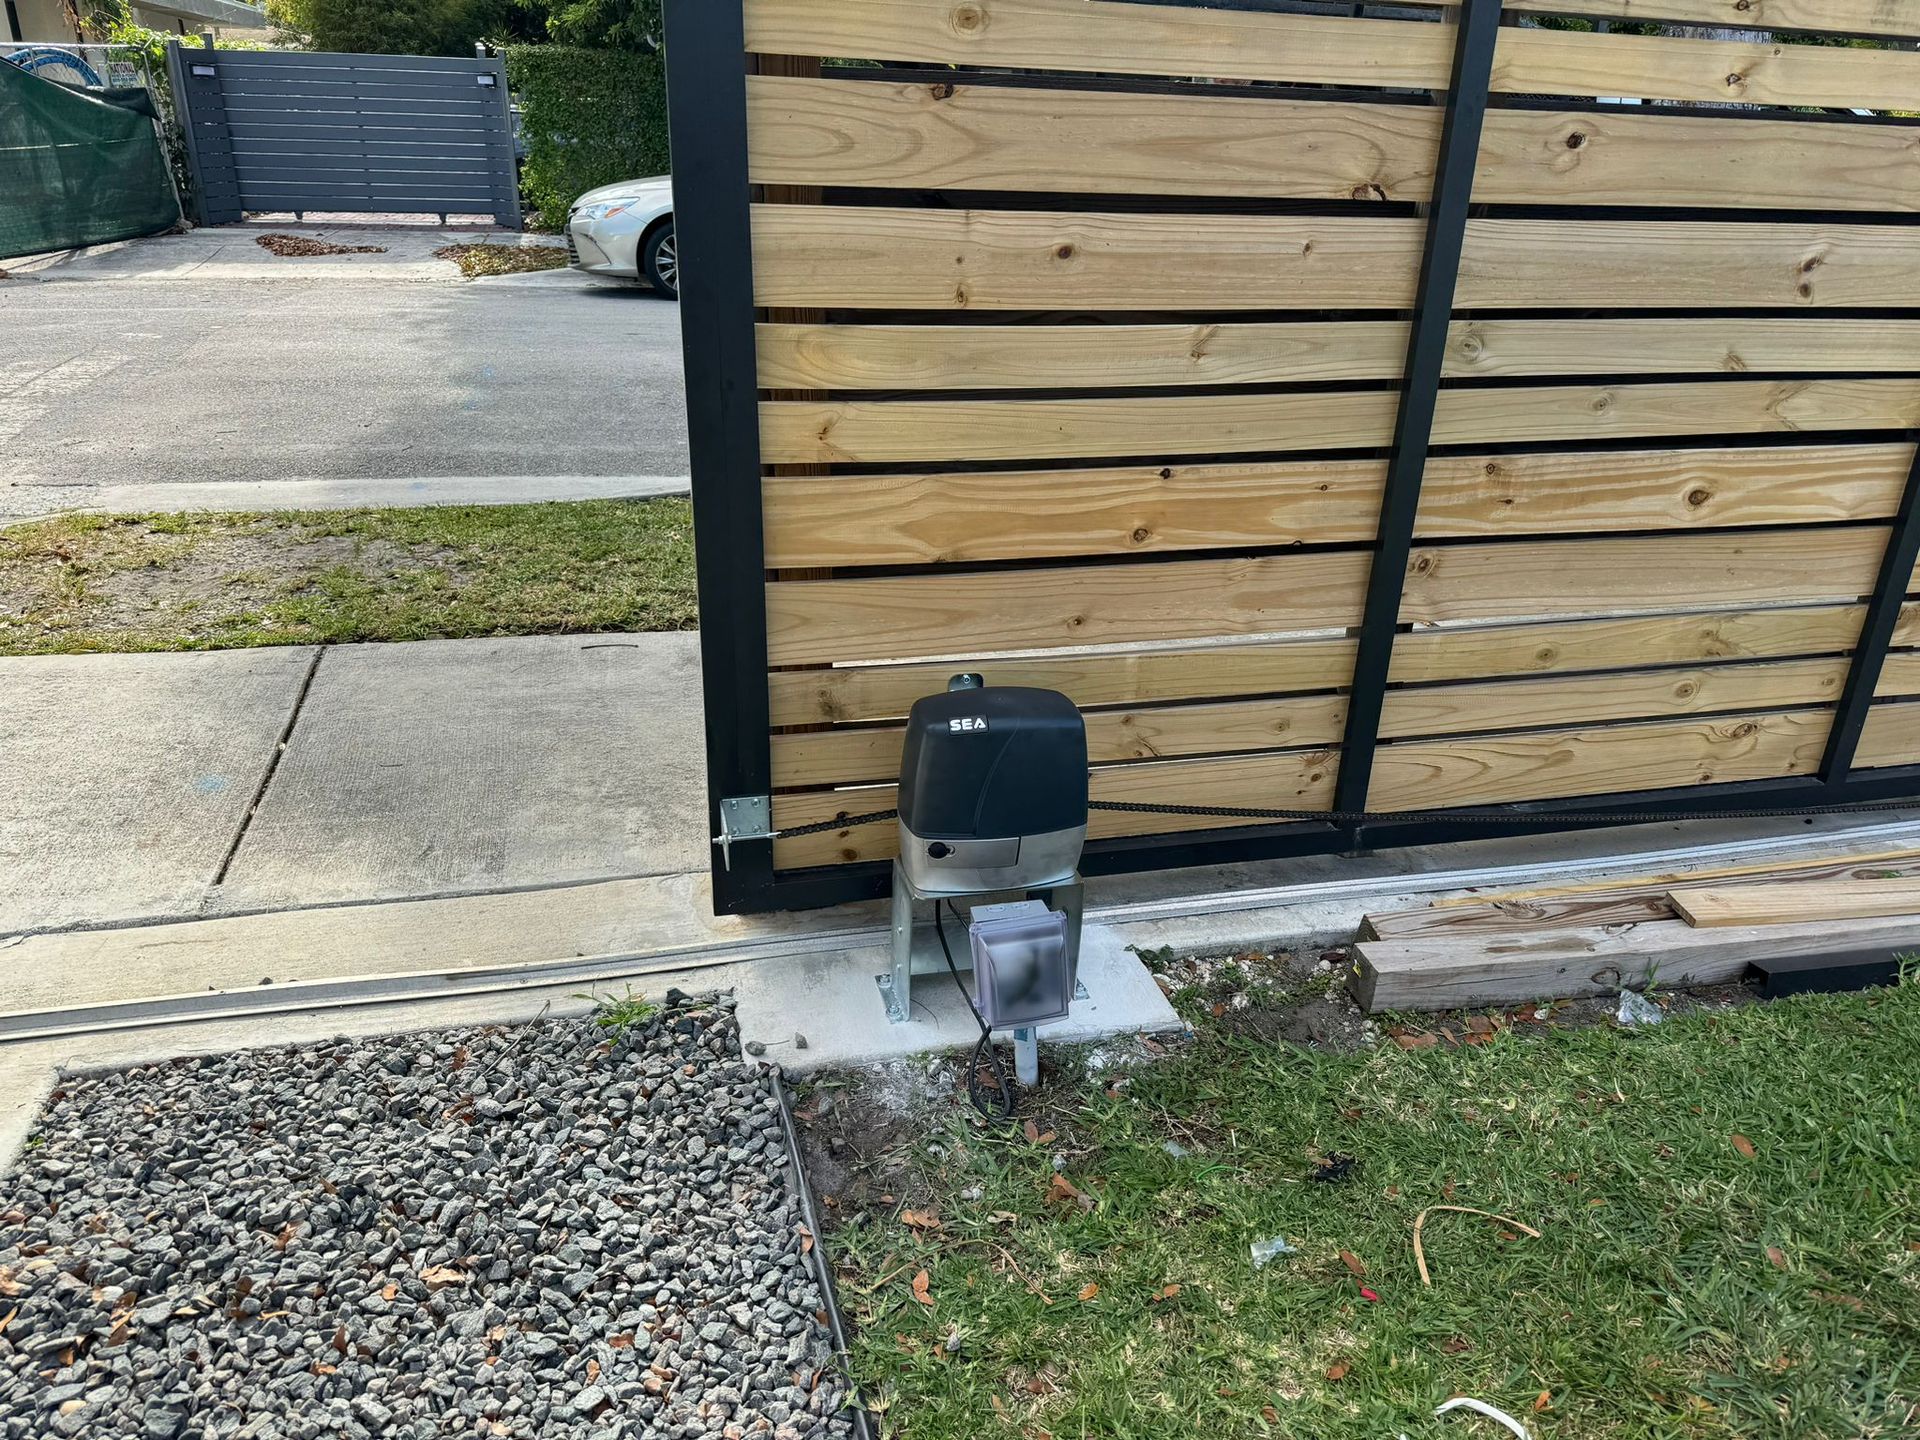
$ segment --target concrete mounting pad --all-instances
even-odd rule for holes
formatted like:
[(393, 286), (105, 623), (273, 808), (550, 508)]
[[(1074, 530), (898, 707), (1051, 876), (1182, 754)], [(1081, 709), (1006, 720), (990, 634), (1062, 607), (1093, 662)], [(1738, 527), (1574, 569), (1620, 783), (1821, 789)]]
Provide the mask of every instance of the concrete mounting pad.
[(332, 647), (325, 652), (281, 763), (214, 905), (228, 911), (506, 888), (707, 869), (708, 850), (697, 634), (665, 633), (515, 638)]
[(313, 649), (303, 647), (209, 653), (32, 657), (0, 660), (0, 750), (5, 773), (0, 820), (0, 934), (38, 927), (146, 916), (194, 914), (214, 879), (267, 769), (314, 657)]

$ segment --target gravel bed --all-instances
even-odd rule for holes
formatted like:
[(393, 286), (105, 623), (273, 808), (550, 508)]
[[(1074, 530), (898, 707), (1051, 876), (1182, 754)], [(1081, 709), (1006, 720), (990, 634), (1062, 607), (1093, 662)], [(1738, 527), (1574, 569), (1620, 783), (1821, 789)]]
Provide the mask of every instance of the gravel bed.
[(616, 1033), (583, 1020), (442, 1032), (176, 1062), (62, 1082), (13, 1174), (0, 1181), (0, 1436), (140, 1437), (144, 1440), (485, 1437), (568, 1440), (847, 1436), (853, 1434), (780, 1129), (778, 1109), (758, 1068), (741, 1059), (731, 997), (674, 998), (666, 1012)]

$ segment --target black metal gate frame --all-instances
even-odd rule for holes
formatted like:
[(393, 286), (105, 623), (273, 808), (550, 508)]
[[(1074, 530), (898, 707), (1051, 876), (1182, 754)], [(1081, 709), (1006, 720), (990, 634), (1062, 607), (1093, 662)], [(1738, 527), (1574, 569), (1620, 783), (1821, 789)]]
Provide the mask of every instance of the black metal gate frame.
[[(721, 798), (771, 794), (771, 743), (752, 265), (743, 8), (739, 0), (666, 0), (669, 113), (682, 265), (681, 306), (699, 594), (710, 822), (719, 834)], [(1853, 763), (1920, 549), (1920, 455), (1916, 452), (1818, 774), (1484, 807), (1513, 814), (1513, 823), (1448, 820), (1359, 824), (1295, 822), (1091, 842), (1082, 869), (1098, 875), (1592, 828), (1613, 824), (1579, 818), (1597, 806), (1659, 818), (1766, 809), (1882, 803), (1920, 795), (1920, 764), (1853, 773)], [(1333, 809), (1365, 810), (1439, 387), (1503, 0), (1463, 0), (1394, 439), (1363, 613)], [(891, 866), (881, 861), (776, 873), (770, 839), (733, 841), (729, 866), (714, 852), (713, 895), (718, 914), (809, 908), (886, 894)]]

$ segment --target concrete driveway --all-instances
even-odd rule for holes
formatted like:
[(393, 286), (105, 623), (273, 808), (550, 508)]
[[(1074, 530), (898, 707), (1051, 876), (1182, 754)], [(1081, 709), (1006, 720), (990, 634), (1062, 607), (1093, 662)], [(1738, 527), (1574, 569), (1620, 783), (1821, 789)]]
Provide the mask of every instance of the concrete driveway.
[[(649, 491), (634, 481), (687, 473), (677, 307), (644, 287), (597, 282), (571, 272), (467, 281), (431, 252), (456, 240), (552, 244), (551, 237), (459, 234), (431, 226), (345, 229), (247, 226), (166, 236), (18, 265), (0, 289), (0, 516), (34, 515), (112, 497), (107, 509), (141, 504), (143, 486), (159, 509), (193, 485), (272, 486), (274, 505), (345, 491), (359, 501), (554, 498)], [(386, 248), (385, 254), (279, 259), (253, 242), (270, 229)]]

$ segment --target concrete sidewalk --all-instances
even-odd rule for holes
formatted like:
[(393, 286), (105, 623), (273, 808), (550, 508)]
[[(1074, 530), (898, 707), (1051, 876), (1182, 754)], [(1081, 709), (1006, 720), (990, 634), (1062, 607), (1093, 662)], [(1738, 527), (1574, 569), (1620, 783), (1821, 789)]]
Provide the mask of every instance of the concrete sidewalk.
[(9, 797), (0, 829), (0, 935), (313, 905), (465, 893), (706, 870), (707, 854), (696, 634), (549, 637), (171, 654), (0, 659), (0, 753), (7, 757)]

